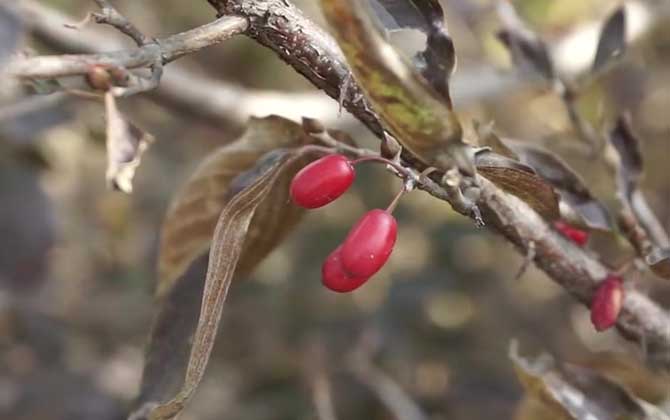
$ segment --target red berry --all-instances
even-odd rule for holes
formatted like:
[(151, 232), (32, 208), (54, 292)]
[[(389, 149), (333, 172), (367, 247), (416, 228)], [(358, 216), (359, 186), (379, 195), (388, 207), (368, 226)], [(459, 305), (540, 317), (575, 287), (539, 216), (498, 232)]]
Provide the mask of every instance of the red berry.
[(603, 331), (613, 326), (616, 322), (622, 307), (623, 299), (623, 288), (622, 279), (618, 276), (610, 274), (599, 285), (594, 295), (591, 305), (591, 320), (597, 331)]
[(368, 212), (363, 217), (350, 231), (341, 248), (341, 255), (342, 265), (345, 271), (356, 277), (369, 277), (376, 273), (387, 261), (391, 253), (397, 237), (397, 226), (395, 218), (385, 210), (376, 209)]
[(559, 221), (554, 222), (554, 226), (561, 234), (569, 239), (574, 243), (581, 247), (585, 245), (588, 241), (589, 237), (589, 233), (588, 232), (574, 227), (567, 223), (563, 221), (559, 220)]
[(298, 205), (304, 208), (312, 209), (321, 207), (333, 201), (343, 194), (350, 186), (353, 182), (355, 177), (354, 169), (347, 157), (337, 154), (333, 154), (321, 158), (311, 163), (303, 168), (294, 176), (290, 188), (290, 194), (293, 201)]
[(324, 286), (333, 291), (341, 293), (349, 292), (355, 290), (367, 281), (368, 277), (354, 277), (347, 273), (342, 266), (340, 251), (342, 247), (340, 246), (328, 256), (322, 267), (322, 282)]

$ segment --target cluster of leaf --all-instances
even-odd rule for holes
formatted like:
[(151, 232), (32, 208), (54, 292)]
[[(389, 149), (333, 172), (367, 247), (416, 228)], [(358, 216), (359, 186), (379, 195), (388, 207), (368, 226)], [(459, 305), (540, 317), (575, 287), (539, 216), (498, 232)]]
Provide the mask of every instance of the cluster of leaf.
[[(572, 97), (587, 83), (594, 80), (604, 72), (618, 63), (626, 50), (626, 14), (623, 6), (617, 8), (606, 20), (602, 27), (592, 65), (587, 73), (577, 83), (568, 83), (557, 74), (547, 44), (523, 22), (509, 2), (499, 2), (498, 10), (503, 26), (498, 36), (508, 48), (517, 66), (539, 76), (562, 94)], [(640, 149), (640, 141), (633, 131), (629, 116), (624, 113), (616, 121), (606, 138), (618, 156), (616, 164), (618, 197), (623, 207), (623, 217), (641, 231), (642, 238), (630, 240), (638, 253), (642, 255), (653, 272), (667, 279), (670, 266), (670, 241), (665, 230), (648, 205), (639, 185), (643, 170), (643, 161)], [(567, 164), (554, 154), (542, 148), (500, 139), (490, 130), (480, 135), (484, 143), (499, 152), (517, 159), (532, 168), (555, 188), (560, 196), (561, 217), (583, 227), (610, 231), (614, 227), (606, 209), (588, 190), (581, 178)], [(591, 127), (583, 127), (586, 123), (577, 115), (570, 115), (580, 134), (590, 137), (598, 136)], [(594, 152), (602, 154), (608, 146), (597, 139), (588, 139), (594, 144)], [(568, 112), (575, 114), (577, 111), (568, 103)]]

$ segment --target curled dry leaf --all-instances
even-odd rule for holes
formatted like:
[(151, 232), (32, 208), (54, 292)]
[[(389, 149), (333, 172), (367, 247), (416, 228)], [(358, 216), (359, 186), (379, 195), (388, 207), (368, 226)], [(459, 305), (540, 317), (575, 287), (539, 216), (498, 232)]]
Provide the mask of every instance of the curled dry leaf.
[(557, 364), (551, 356), (544, 354), (533, 360), (525, 359), (518, 354), (517, 345), (514, 341), (510, 347), (510, 354), (516, 373), (526, 392), (525, 397), (515, 417), (516, 420), (561, 419), (584, 420), (588, 419), (599, 420), (631, 419), (642, 420), (670, 420), (670, 417), (657, 407), (639, 398), (617, 383), (589, 368), (570, 364)]
[(456, 65), (456, 57), (454, 44), (445, 25), (444, 12), (438, 0), (371, 0), (372, 7), (387, 30), (412, 29), (424, 32), (427, 36), (425, 49), (416, 55), (415, 61), (423, 76), (448, 104), (452, 104), (449, 92), (449, 78), (453, 72)]
[(9, 2), (5, 3), (0, 3), (0, 71), (2, 71), (11, 54), (16, 50), (23, 31), (23, 25), (21, 20), (17, 13), (10, 7)]
[(107, 151), (107, 164), (106, 179), (109, 187), (127, 193), (131, 193), (133, 187), (132, 182), (137, 168), (140, 164), (142, 156), (145, 151), (154, 140), (153, 136), (139, 129), (125, 118), (118, 109), (115, 97), (109, 92), (105, 94)]
[(561, 201), (561, 216), (573, 224), (590, 229), (604, 230), (608, 231), (612, 229), (612, 222), (606, 207), (592, 195), (582, 178), (562, 159), (554, 153), (539, 146), (526, 144), (504, 138), (504, 144), (518, 156), (521, 162), (533, 168), (537, 174), (549, 183), (559, 192)]
[(643, 161), (640, 149), (640, 141), (637, 135), (633, 132), (629, 115), (624, 113), (618, 119), (609, 136), (609, 141), (619, 155), (617, 170), (617, 185), (619, 198), (624, 208), (630, 211), (636, 221), (655, 245), (662, 248), (670, 248), (670, 240), (663, 226), (651, 209), (639, 185), (643, 170)]
[(558, 219), (559, 215), (558, 197), (551, 185), (535, 173), (532, 168), (522, 163), (501, 155), (488, 151), (483, 151), (476, 154), (475, 161), (478, 172), (505, 191), (518, 197), (524, 201), (546, 220), (551, 221)]
[(624, 7), (620, 6), (608, 17), (601, 31), (595, 56), (592, 68), (592, 73), (598, 73), (608, 66), (614, 60), (624, 54), (626, 47), (626, 16)]
[(425, 164), (442, 170), (457, 165), (465, 173), (474, 173), (474, 165), (465, 145), (462, 141), (462, 130), (459, 120), (449, 105), (424, 77), (416, 72), (410, 63), (395, 51), (373, 24), (365, 2), (354, 0), (322, 0), (321, 4), (326, 18), (329, 23), (358, 83), (393, 136), (408, 150)]
[(512, 2), (504, 0), (498, 0), (497, 11), (503, 27), (498, 36), (502, 43), (509, 49), (513, 62), (522, 69), (534, 72), (541, 76), (548, 81), (552, 81), (555, 77), (555, 72), (553, 62), (545, 42), (534, 32), (527, 26), (517, 14)]
[[(295, 173), (309, 161), (310, 157), (298, 153), (296, 148), (312, 141), (299, 125), (278, 117), (269, 117), (264, 119), (253, 119), (242, 139), (222, 148), (203, 163), (176, 198), (169, 211), (163, 226), (159, 260), (159, 284), (157, 293), (161, 300), (161, 309), (153, 328), (139, 397), (133, 419), (173, 419), (180, 413), (200, 382), (211, 351), (227, 290), (232, 280), (248, 272), (281, 241), (300, 219), (304, 211), (291, 204), (288, 195), (289, 183)], [(207, 248), (209, 255), (206, 278), (203, 283), (202, 263), (206, 260)]]
[(647, 263), (654, 273), (661, 277), (666, 279), (670, 279), (670, 249), (660, 249), (658, 248), (653, 250), (647, 255), (645, 259)]
[[(310, 143), (313, 139), (306, 135), (300, 125), (277, 116), (271, 116), (263, 119), (251, 118), (245, 133), (236, 141), (217, 150), (201, 163), (189, 180), (173, 199), (162, 226), (159, 253), (157, 294), (162, 297), (195, 259), (209, 249), (212, 234), (221, 210), (231, 195), (231, 183), (234, 178), (253, 167), (261, 156), (276, 148), (298, 147)], [(253, 223), (251, 232), (256, 239), (247, 243), (258, 242), (255, 246), (256, 252), (245, 255), (240, 264), (246, 271), (254, 266), (297, 222), (303, 213), (295, 206), (277, 206), (287, 199), (290, 176), (277, 181), (282, 184), (277, 186), (275, 202), (269, 199), (262, 224)], [(272, 212), (272, 206), (276, 206), (276, 212)]]

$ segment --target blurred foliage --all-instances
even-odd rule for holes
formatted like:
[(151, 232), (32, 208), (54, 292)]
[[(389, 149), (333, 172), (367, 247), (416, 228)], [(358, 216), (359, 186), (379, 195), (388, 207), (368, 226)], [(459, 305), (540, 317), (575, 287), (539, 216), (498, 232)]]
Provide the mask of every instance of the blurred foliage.
[[(558, 360), (579, 362), (632, 389), (638, 397), (657, 405), (668, 400), (668, 379), (642, 370), (627, 343), (614, 332), (595, 334), (585, 310), (534, 268), (515, 281), (522, 259), (506, 242), (452, 212), (448, 205), (417, 191), (404, 198), (398, 210), (400, 240), (388, 266), (360, 291), (345, 296), (328, 292), (320, 284), (320, 263), (366, 209), (385, 205), (399, 187), (399, 181), (373, 165), (360, 169), (354, 189), (331, 206), (309, 213), (299, 228), (245, 280), (233, 283), (209, 370), (200, 389), (182, 419), (249, 419), (315, 419), (310, 350), (317, 341), (325, 350), (323, 362), (338, 419), (386, 419), (394, 417), (351, 369), (350, 357), (370, 333), (379, 341), (371, 362), (397, 383), (432, 420), (512, 418), (527, 404), (506, 350), (515, 337), (530, 354), (548, 350)], [(31, 117), (29, 125), (20, 119), (0, 122), (0, 418), (10, 420), (122, 419), (138, 391), (146, 336), (156, 309), (153, 298), (159, 229), (169, 200), (205, 156), (240, 133), (240, 127), (215, 126), (160, 107), (139, 96), (122, 102), (123, 111), (157, 138), (136, 173), (132, 197), (106, 190), (103, 105), (69, 97)], [(580, 96), (578, 106), (594, 124), (627, 108), (642, 142), (646, 174), (640, 184), (663, 224), (670, 227), (670, 185), (668, 181), (670, 81), (670, 25), (661, 25), (630, 52), (630, 60), (610, 72)], [(458, 109), (464, 120), (495, 121), (498, 131), (510, 137), (537, 141), (565, 158), (584, 178), (595, 196), (616, 209), (615, 182), (605, 169), (580, 153), (559, 98), (531, 87)], [(306, 82), (264, 48), (242, 38), (183, 59), (189, 68), (251, 87), (291, 90), (311, 89)], [(460, 64), (456, 74), (476, 65), (501, 66), (500, 52), (490, 56), (487, 44), (499, 26), (487, 0), (444, 1)], [(536, 31), (552, 37), (569, 32), (577, 23), (606, 16), (612, 2), (604, 0), (523, 0), (514, 3)], [(206, 2), (164, 1), (160, 7), (144, 2), (120, 0), (114, 4), (150, 35), (169, 34), (207, 22), (214, 16)], [(615, 268), (624, 264), (633, 253), (629, 246), (604, 233), (593, 238), (590, 246)], [(636, 279), (661, 305), (670, 306), (670, 288), (647, 273)], [(44, 1), (79, 18), (94, 6), (86, 0)], [(375, 140), (360, 126), (347, 128), (360, 143), (375, 146)], [(296, 1), (320, 22), (314, 1)], [(188, 271), (195, 280), (203, 277), (205, 266)]]

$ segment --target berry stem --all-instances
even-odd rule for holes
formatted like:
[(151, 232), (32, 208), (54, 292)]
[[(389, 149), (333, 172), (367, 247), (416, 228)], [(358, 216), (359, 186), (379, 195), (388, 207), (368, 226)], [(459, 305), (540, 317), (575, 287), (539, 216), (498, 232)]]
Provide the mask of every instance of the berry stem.
[(403, 183), (403, 187), (396, 195), (392, 201), (389, 205), (386, 210), (389, 214), (392, 214), (397, 206), (397, 205), (402, 197), (407, 191), (408, 193), (408, 187), (407, 183)]
[(410, 170), (398, 162), (390, 159), (385, 158), (379, 155), (366, 155), (352, 161), (352, 165), (355, 165), (359, 163), (372, 162), (383, 163), (387, 165), (395, 174), (406, 180), (410, 180), (418, 184), (420, 176)]

